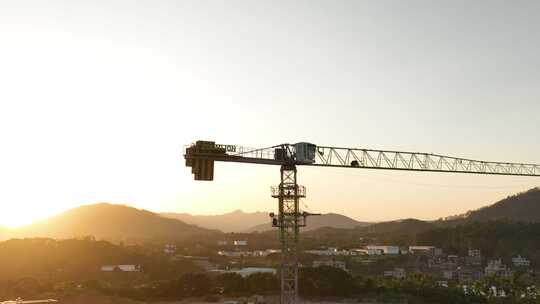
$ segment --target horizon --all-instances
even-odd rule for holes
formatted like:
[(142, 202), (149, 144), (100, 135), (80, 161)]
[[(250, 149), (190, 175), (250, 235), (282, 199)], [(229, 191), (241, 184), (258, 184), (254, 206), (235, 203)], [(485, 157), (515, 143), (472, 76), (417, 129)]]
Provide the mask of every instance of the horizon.
[[(101, 205), (124, 206), (122, 207), (134, 208), (143, 211), (148, 211), (160, 216), (163, 214), (185, 214), (191, 216), (221, 216), (227, 214), (231, 214), (239, 212), (244, 214), (265, 213), (269, 213), (272, 211), (255, 211), (249, 212), (239, 209), (237, 209), (222, 213), (208, 214), (197, 214), (185, 212), (178, 212), (162, 211), (158, 212), (144, 208), (139, 208), (125, 203), (103, 202), (99, 202), (95, 203), (83, 204), (62, 211), (49, 217), (38, 219), (32, 222), (20, 225), (4, 226), (0, 224), (0, 228), (12, 230), (16, 230), (43, 221), (50, 219), (69, 211), (83, 207), (87, 207)], [(502, 200), (515, 195), (521, 194), (530, 190), (539, 189), (539, 186), (516, 193), (508, 194), (503, 198), (480, 207), (476, 209), (471, 209), (459, 214), (450, 214), (442, 217), (429, 219), (416, 217), (398, 218), (379, 220), (375, 220), (359, 219), (353, 216), (334, 212), (330, 212), (322, 213), (322, 215), (335, 214), (345, 216), (358, 222), (361, 222), (373, 224), (396, 221), (409, 220), (409, 219), (429, 222), (430, 221), (435, 221), (449, 217), (462, 215), (468, 212), (477, 210), (494, 205)], [(175, 219), (184, 222), (183, 220)]]
[[(61, 0), (46, 1), (0, 3), (0, 101), (0, 128), (3, 137), (0, 152), (1, 203), (0, 226), (22, 226), (78, 206), (82, 202), (116, 202), (157, 212), (184, 212), (194, 214), (219, 214), (235, 209), (276, 211), (277, 201), (270, 196), (269, 187), (279, 183), (279, 168), (228, 163), (217, 163), (213, 183), (193, 182), (189, 168), (185, 168), (181, 147), (197, 140), (214, 140), (220, 144), (265, 147), (286, 142), (311, 142), (317, 145), (417, 151), (477, 159), (540, 164), (540, 142), (534, 140), (540, 128), (540, 72), (540, 41), (530, 36), (530, 28), (540, 28), (540, 2), (475, 4), (468, 1), (393, 3), (374, 1), (336, 3), (331, 1), (269, 2), (239, 1), (206, 5), (198, 1), (144, 1), (128, 4), (120, 0), (97, 3)], [(488, 176), (303, 167), (299, 169), (299, 183), (307, 187), (306, 211), (343, 214), (362, 221), (381, 221), (402, 218), (434, 219), (473, 210), (539, 185), (535, 177)]]

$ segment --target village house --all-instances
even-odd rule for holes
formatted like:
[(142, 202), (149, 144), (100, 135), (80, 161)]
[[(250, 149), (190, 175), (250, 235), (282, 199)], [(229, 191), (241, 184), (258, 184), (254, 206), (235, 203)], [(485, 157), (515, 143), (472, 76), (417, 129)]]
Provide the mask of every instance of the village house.
[(219, 251), (216, 253), (221, 256), (232, 257), (265, 257), (271, 254), (281, 252), (281, 250), (269, 249), (265, 250), (243, 251), (238, 250), (228, 251), (225, 250)]
[(164, 250), (163, 250), (165, 254), (171, 254), (175, 253), (177, 248), (176, 245), (172, 244), (167, 244), (164, 246)]
[(360, 248), (356, 249), (353, 249), (352, 252), (355, 252), (358, 256), (358, 254), (367, 255), (371, 255), (369, 256), (376, 255), (382, 255), (383, 253), (383, 251), (379, 249), (375, 249), (373, 248), (369, 249), (365, 248)]
[(468, 256), (466, 257), (466, 261), (469, 265), (480, 266), (482, 261), (481, 251), (478, 249), (469, 249), (468, 252)]
[(513, 265), (516, 267), (529, 267), (531, 264), (530, 260), (527, 259), (518, 255), (517, 257), (513, 257), (512, 260)]
[(488, 261), (488, 265), (485, 268), (485, 275), (488, 276), (495, 276), (504, 277), (506, 278), (511, 276), (512, 274), (511, 270), (506, 267), (507, 266), (502, 263), (501, 259), (495, 259), (497, 260), (492, 260)]
[(380, 252), (380, 254), (391, 255), (395, 255), (400, 254), (400, 250), (399, 246), (387, 246), (373, 245), (369, 245), (365, 247), (368, 251), (368, 255), (371, 252)]
[(444, 270), (442, 273), (442, 277), (447, 280), (452, 280), (456, 278), (456, 271), (452, 270)]
[(122, 264), (124, 265), (105, 265), (101, 267), (101, 271), (104, 272), (141, 272), (141, 265)]
[(321, 256), (341, 256), (356, 255), (357, 253), (355, 252), (356, 254), (350, 254), (354, 251), (342, 250), (340, 250), (336, 248), (328, 248), (326, 249), (307, 250), (304, 252), (311, 254)]
[(437, 248), (433, 246), (409, 246), (409, 251), (411, 254), (424, 255), (435, 257), (433, 256), (439, 256), (443, 253), (441, 248)]
[(313, 262), (313, 267), (327, 266), (336, 268), (341, 269), (347, 272), (348, 272), (348, 269), (346, 267), (346, 263), (342, 261), (328, 260), (317, 260)]
[(384, 271), (383, 274), (384, 277), (391, 277), (397, 279), (403, 279), (406, 277), (406, 273), (405, 269), (401, 268), (395, 268), (392, 270)]

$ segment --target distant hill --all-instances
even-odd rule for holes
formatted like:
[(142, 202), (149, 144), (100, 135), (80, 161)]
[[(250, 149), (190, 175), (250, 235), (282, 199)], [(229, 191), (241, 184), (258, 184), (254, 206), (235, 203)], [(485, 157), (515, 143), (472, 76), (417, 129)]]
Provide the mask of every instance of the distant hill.
[[(301, 230), (304, 231), (309, 231), (314, 230), (325, 227), (329, 227), (339, 229), (350, 229), (358, 227), (364, 227), (370, 225), (370, 223), (364, 222), (360, 222), (346, 216), (338, 214), (333, 213), (330, 213), (319, 216), (312, 216), (308, 218), (308, 223), (306, 227)], [(266, 223), (257, 225), (245, 231), (248, 232), (253, 232), (257, 231), (261, 232), (273, 229), (271, 225), (269, 218)]]
[(508, 260), (512, 257), (518, 254), (526, 257), (531, 260), (533, 265), (538, 265), (540, 262), (540, 244), (538, 236), (540, 235), (540, 222), (522, 222), (503, 220), (491, 220), (480, 222), (472, 222), (454, 226), (441, 227), (420, 233), (415, 237), (417, 244), (422, 245), (430, 245), (443, 248), (445, 252), (451, 252), (466, 256), (468, 250), (472, 247), (481, 250), (483, 256), (490, 258), (501, 258)]
[(436, 227), (436, 225), (430, 222), (420, 220), (416, 219), (406, 219), (400, 220), (377, 223), (363, 229), (360, 229), (367, 233), (380, 234), (415, 234), (426, 231), (432, 229)]
[(259, 212), (247, 213), (237, 210), (232, 212), (219, 215), (193, 215), (186, 213), (160, 213), (161, 216), (180, 220), (186, 223), (196, 225), (208, 229), (217, 229), (224, 232), (244, 232), (254, 226), (266, 222), (271, 221), (267, 212)]
[(460, 219), (456, 219), (456, 221), (477, 222), (483, 222), (491, 220), (498, 220), (503, 219), (524, 222), (536, 222), (540, 221), (540, 188), (534, 188), (527, 191), (513, 195), (491, 205), (467, 213)]
[(508, 220), (516, 222), (540, 222), (540, 188), (534, 188), (530, 190), (513, 195), (491, 205), (460, 215), (447, 217), (445, 221), (425, 221), (414, 219), (409, 219), (376, 223), (362, 230), (368, 233), (383, 234), (393, 234), (412, 235), (424, 232), (439, 227), (444, 227), (477, 222), (484, 222), (498, 220)]
[(191, 237), (217, 234), (218, 232), (187, 224), (179, 220), (165, 218), (148, 211), (122, 205), (117, 205), (105, 203), (83, 206), (69, 210), (54, 217), (18, 229), (14, 229), (9, 233), (9, 237), (39, 237), (66, 238), (86, 236), (91, 235), (98, 239), (120, 240), (139, 239), (183, 239)]
[[(323, 243), (338, 246), (348, 245), (353, 246), (360, 239), (368, 240), (373, 243), (406, 245), (420, 242), (426, 244), (439, 244), (434, 241), (437, 237), (432, 237), (438, 233), (452, 233), (466, 229), (475, 229), (469, 227), (490, 227), (494, 229), (502, 223), (507, 223), (510, 230), (519, 228), (530, 223), (540, 224), (540, 188), (535, 188), (528, 191), (511, 196), (493, 204), (462, 215), (448, 217), (444, 220), (430, 221), (424, 221), (416, 219), (408, 219), (376, 223), (365, 227), (359, 227), (352, 229), (320, 228), (309, 232), (303, 236), (313, 244)], [(475, 231), (477, 239), (488, 238), (492, 241), (492, 237), (482, 232)], [(444, 239), (445, 248), (459, 248), (456, 244), (449, 245), (449, 240)]]
[(302, 239), (303, 243), (306, 248), (317, 248), (321, 246), (342, 247), (354, 248), (358, 246), (372, 244), (391, 244), (404, 246), (415, 243), (415, 238), (417, 234), (433, 230), (437, 226), (429, 222), (413, 219), (402, 220), (378, 223), (367, 226), (358, 226), (354, 228), (343, 228), (321, 227), (302, 234)]
[(448, 217), (443, 221), (424, 221), (416, 219), (408, 219), (376, 223), (365, 228), (358, 230), (362, 232), (383, 235), (387, 235), (391, 234), (396, 235), (414, 235), (425, 232), (438, 227), (445, 227), (476, 222), (484, 222), (498, 220), (508, 220), (516, 222), (540, 222), (540, 188), (534, 188), (530, 190), (513, 195), (493, 204), (461, 215)]

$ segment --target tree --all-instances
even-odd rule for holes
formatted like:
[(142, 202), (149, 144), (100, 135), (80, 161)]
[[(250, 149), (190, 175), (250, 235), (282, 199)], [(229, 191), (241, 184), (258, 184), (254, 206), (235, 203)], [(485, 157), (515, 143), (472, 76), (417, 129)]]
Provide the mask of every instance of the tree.
[(212, 282), (210, 278), (206, 275), (201, 273), (189, 273), (184, 275), (180, 278), (179, 283), (182, 295), (187, 296), (201, 296), (209, 294), (212, 288)]
[(233, 295), (239, 294), (245, 292), (246, 288), (245, 285), (245, 281), (243, 277), (236, 273), (225, 273), (219, 275), (215, 277), (214, 281), (216, 287), (220, 289), (224, 294)]
[(249, 293), (254, 294), (252, 293), (258, 294), (271, 292), (279, 290), (279, 285), (277, 277), (275, 275), (268, 273), (255, 273), (248, 276), (245, 280), (246, 289)]
[(299, 275), (299, 287), (301, 295), (306, 296), (347, 296), (353, 293), (354, 289), (354, 280), (350, 274), (340, 269), (326, 266), (319, 267), (301, 268)]

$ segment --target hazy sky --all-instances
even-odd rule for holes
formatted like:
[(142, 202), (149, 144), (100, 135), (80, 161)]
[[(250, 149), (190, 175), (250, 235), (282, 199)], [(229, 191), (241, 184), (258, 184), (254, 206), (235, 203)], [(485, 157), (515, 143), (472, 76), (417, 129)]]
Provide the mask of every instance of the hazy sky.
[[(326, 145), (422, 151), (496, 161), (540, 162), (540, 38), (540, 1), (532, 1), (164, 1), (40, 1), (0, 0), (0, 225), (20, 225), (83, 204), (107, 201), (126, 204), (155, 211), (218, 213), (236, 209), (274, 211), (278, 203), (270, 197), (270, 186), (279, 182), (279, 168), (236, 164), (217, 164), (214, 182), (194, 182), (181, 156), (182, 146), (198, 139), (214, 140), (220, 143), (262, 147), (287, 142), (306, 141)], [(361, 220), (383, 220), (410, 217), (429, 219), (460, 213), (492, 203), (504, 196), (539, 185), (540, 178), (452, 175), (445, 174), (315, 168), (300, 168), (298, 180), (308, 188), (307, 207), (314, 212), (339, 212)]]

